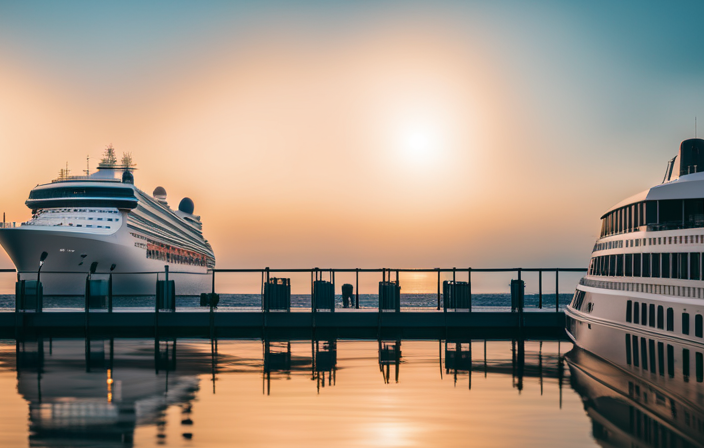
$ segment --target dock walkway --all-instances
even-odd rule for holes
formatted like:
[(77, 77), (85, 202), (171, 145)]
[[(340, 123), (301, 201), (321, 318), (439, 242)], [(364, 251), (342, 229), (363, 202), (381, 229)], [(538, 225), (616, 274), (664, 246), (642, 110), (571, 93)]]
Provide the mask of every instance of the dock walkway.
[(121, 311), (112, 313), (73, 311), (66, 310), (59, 312), (41, 312), (0, 313), (0, 337), (14, 337), (19, 334), (76, 337), (81, 337), (89, 334), (129, 336), (134, 337), (168, 336), (221, 337), (259, 337), (278, 334), (307, 336), (314, 332), (342, 338), (367, 338), (387, 336), (410, 338), (465, 337), (486, 337), (509, 338), (519, 335), (526, 337), (562, 337), (564, 333), (565, 317), (563, 312), (439, 312), (435, 311), (403, 312), (385, 312), (356, 310), (352, 312), (333, 313), (325, 312), (258, 312), (246, 311), (210, 312), (190, 311), (168, 312)]

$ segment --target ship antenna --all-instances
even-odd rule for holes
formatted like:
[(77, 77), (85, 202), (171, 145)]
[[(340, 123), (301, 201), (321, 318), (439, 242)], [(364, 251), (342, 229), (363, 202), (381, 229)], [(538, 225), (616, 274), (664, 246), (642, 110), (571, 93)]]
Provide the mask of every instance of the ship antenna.
[(85, 170), (86, 176), (89, 176), (90, 175), (89, 168), (89, 155), (87, 155), (87, 163), (86, 167), (87, 169)]

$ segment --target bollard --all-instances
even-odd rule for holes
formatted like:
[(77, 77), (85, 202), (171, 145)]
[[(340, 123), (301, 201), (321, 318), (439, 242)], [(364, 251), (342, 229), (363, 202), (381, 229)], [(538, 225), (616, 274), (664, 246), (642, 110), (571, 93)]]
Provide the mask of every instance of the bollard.
[(468, 282), (456, 281), (443, 281), (443, 292), (445, 309), (466, 309), (471, 310), (470, 291)]
[(515, 280), (511, 280), (511, 299), (512, 303), (511, 310), (513, 312), (518, 311), (518, 323), (519, 329), (522, 329), (523, 325), (524, 292), (525, 287), (525, 283), (520, 279), (520, 269), (519, 271), (519, 279)]
[(334, 312), (335, 303), (334, 302), (334, 284), (330, 282), (322, 280), (315, 280), (313, 289), (315, 308), (316, 312), (320, 310), (327, 310)]
[(264, 311), (268, 312), (271, 310), (281, 310), (289, 312), (290, 310), (290, 279), (286, 278), (281, 278), (271, 277), (264, 285)]
[(33, 310), (36, 312), (41, 312), (43, 303), (43, 283), (32, 280), (22, 280), (16, 283), (15, 294), (15, 300), (16, 310), (23, 310), (21, 311)]
[(400, 313), (400, 287), (397, 282), (387, 281), (383, 281), (379, 283), (379, 312), (386, 310), (393, 310)]
[(342, 294), (343, 306), (344, 308), (348, 308), (350, 307), (350, 303), (352, 299), (352, 296), (354, 288), (353, 285), (349, 284), (343, 284), (341, 288)]

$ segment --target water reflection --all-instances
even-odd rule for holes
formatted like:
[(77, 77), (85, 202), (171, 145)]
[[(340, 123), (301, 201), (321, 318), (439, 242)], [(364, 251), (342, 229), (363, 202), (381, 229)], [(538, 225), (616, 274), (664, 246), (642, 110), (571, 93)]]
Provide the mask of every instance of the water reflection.
[[(305, 441), (315, 431), (318, 444), (385, 446), (442, 444), (459, 445), (471, 435), (485, 446), (525, 442), (534, 438), (537, 443), (561, 436), (535, 430), (535, 422), (515, 433), (489, 435), (502, 424), (504, 406), (551, 414), (552, 422), (567, 418), (561, 411), (563, 378), (566, 374), (559, 341), (491, 341), (475, 340), (409, 341), (291, 340), (61, 339), (43, 338), (0, 344), (0, 386), (3, 372), (15, 371), (18, 394), (25, 400), (29, 411), (28, 436), (31, 446), (94, 446), (177, 445), (198, 442), (199, 446), (220, 445), (223, 440), (253, 445)], [(585, 423), (578, 399), (572, 398), (569, 418)], [(472, 401), (453, 399), (458, 394), (472, 394)], [(280, 426), (279, 431), (270, 431), (273, 422)], [(486, 421), (491, 415), (495, 421), (493, 426)], [(527, 390), (529, 395), (514, 403)], [(505, 393), (513, 390), (513, 399)], [(260, 381), (261, 388), (250, 380)]]
[(395, 382), (398, 384), (399, 380), (401, 357), (401, 341), (397, 340), (392, 342), (387, 342), (380, 340), (378, 341), (379, 347), (379, 366), (385, 384), (389, 384), (391, 376), (391, 367), (393, 367)]
[(625, 332), (615, 328), (598, 325), (584, 326), (575, 330), (587, 351), (576, 347), (565, 356), (570, 370), (572, 387), (583, 397), (585, 410), (591, 419), (593, 436), (602, 444), (610, 446), (625, 446), (681, 447), (704, 446), (704, 379), (691, 373), (702, 371), (704, 367), (696, 365), (704, 350), (701, 345), (676, 338), (659, 338), (649, 331), (635, 331)]
[(36, 444), (51, 446), (76, 445), (79, 439), (82, 445), (98, 443), (102, 446), (120, 446), (131, 441), (135, 426), (152, 424), (159, 425), (164, 409), (174, 405), (183, 407), (185, 413), (199, 388), (198, 367), (187, 363), (176, 369), (176, 341), (154, 341), (153, 353), (143, 344), (122, 344), (117, 358), (114, 339), (56, 340), (39, 338), (35, 340), (17, 341), (15, 354), (18, 392), (29, 404), (30, 440)]

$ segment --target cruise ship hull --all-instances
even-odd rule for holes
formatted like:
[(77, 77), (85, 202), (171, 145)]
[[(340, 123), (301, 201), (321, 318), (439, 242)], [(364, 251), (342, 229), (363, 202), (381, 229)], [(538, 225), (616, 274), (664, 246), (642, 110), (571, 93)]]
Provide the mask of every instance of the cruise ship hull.
[(174, 263), (146, 258), (146, 249), (135, 246), (135, 240), (124, 226), (112, 234), (93, 234), (76, 229), (33, 226), (0, 229), (0, 242), (20, 273), (22, 279), (34, 280), (39, 266), (39, 260), (42, 252), (47, 252), (48, 256), (42, 268), (41, 275), (45, 295), (84, 295), (85, 281), (92, 263), (98, 262), (95, 278), (106, 278), (113, 263), (113, 294), (118, 295), (154, 295), (156, 290), (156, 279), (164, 279), (165, 266), (169, 266), (169, 279), (176, 281), (176, 295), (196, 295), (207, 291), (211, 277), (206, 267)]
[[(693, 326), (689, 334), (682, 334), (681, 313), (687, 311), (692, 317), (704, 307), (694, 299), (673, 298), (654, 294), (614, 294), (618, 291), (598, 292), (597, 288), (590, 288), (580, 285), (578, 290), (587, 294), (584, 302), (592, 303), (590, 312), (576, 310), (572, 304), (566, 309), (566, 332), (577, 346), (636, 376), (644, 377), (688, 401), (694, 403), (701, 403), (704, 396), (703, 369), (698, 360), (704, 352), (704, 341), (693, 334)], [(626, 322), (627, 300), (635, 302), (655, 305), (656, 313), (658, 305), (675, 310), (674, 329), (668, 332), (666, 324), (662, 330), (657, 327), (657, 316), (654, 327), (649, 326), (650, 318), (645, 325)], [(623, 322), (616, 317), (622, 316)]]
[[(607, 289), (587, 286), (580, 284), (576, 290), (585, 296), (580, 302), (577, 310), (575, 300), (566, 308), (567, 330), (578, 346), (593, 351), (584, 343), (590, 332), (579, 330), (583, 324), (590, 325), (597, 324), (630, 332), (638, 331), (656, 337), (672, 338), (699, 346), (704, 351), (704, 339), (696, 334), (695, 316), (704, 314), (704, 303), (701, 299), (669, 296), (661, 294)], [(687, 316), (688, 326), (683, 327), (683, 316)], [(636, 306), (640, 312), (634, 313)], [(637, 323), (634, 315), (638, 315)], [(575, 326), (575, 321), (581, 325)], [(641, 310), (645, 309), (645, 315)]]
[(622, 356), (608, 363), (577, 346), (565, 356), (570, 372), (570, 380), (572, 388), (579, 393), (583, 400), (585, 411), (592, 421), (592, 434), (601, 446), (616, 447), (650, 446), (697, 447), (704, 446), (700, 436), (700, 429), (695, 422), (703, 420), (704, 410), (701, 400), (702, 385), (682, 375), (683, 366), (681, 354), (683, 347), (677, 344), (666, 346), (673, 355), (671, 360), (665, 355), (666, 362), (662, 376), (657, 367), (655, 372), (643, 368), (640, 362), (638, 367), (633, 365), (633, 358), (627, 360), (626, 343), (618, 345), (618, 340), (625, 341), (625, 335), (612, 332), (618, 330), (608, 330), (599, 335), (605, 337), (599, 347), (608, 352), (614, 352), (608, 346), (619, 345), (623, 350)]

